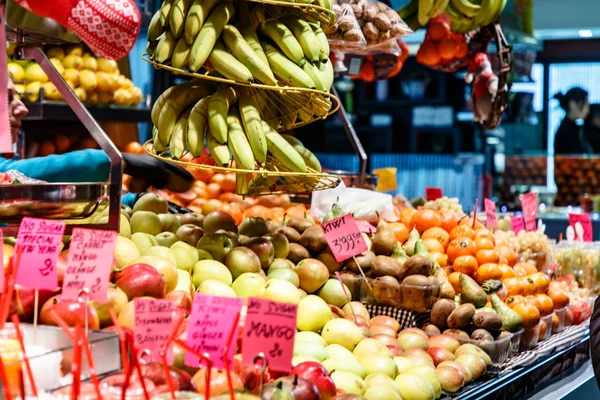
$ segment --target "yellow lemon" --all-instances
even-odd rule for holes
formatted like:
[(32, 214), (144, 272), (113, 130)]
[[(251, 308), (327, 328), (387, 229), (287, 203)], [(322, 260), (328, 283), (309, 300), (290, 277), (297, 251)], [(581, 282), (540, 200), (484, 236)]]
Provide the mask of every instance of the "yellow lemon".
[(54, 47), (50, 47), (46, 52), (46, 53), (49, 58), (56, 58), (60, 60), (62, 60), (65, 56), (65, 52), (63, 48), (61, 47), (56, 46)]
[(111, 85), (109, 79), (109, 74), (105, 72), (99, 71), (95, 73), (95, 74), (97, 82), (97, 90), (101, 91), (105, 91), (107, 92), (112, 90)]
[(143, 98), (143, 96), (142, 92), (140, 88), (134, 87), (134, 88), (130, 90), (130, 91), (132, 98), (130, 104), (130, 105), (135, 106), (139, 105)]
[(25, 71), (22, 66), (18, 64), (13, 62), (9, 62), (8, 65), (8, 69), (11, 75), (14, 82), (20, 82), (24, 80), (25, 78)]
[(80, 73), (80, 87), (87, 91), (91, 91), (96, 89), (97, 85), (97, 81), (96, 76), (94, 72), (89, 70), (81, 70)]
[(132, 98), (131, 93), (126, 89), (120, 88), (114, 92), (114, 100), (116, 104), (125, 106), (130, 104)]
[(86, 102), (87, 100), (87, 95), (86, 91), (82, 88), (79, 87), (74, 89), (74, 92), (78, 99), (82, 102)]
[(80, 57), (83, 55), (83, 50), (81, 45), (73, 45), (68, 47), (67, 46), (66, 54), (69, 55), (74, 55)]
[(82, 67), (83, 61), (82, 57), (76, 55), (70, 54), (69, 53), (62, 61), (64, 67), (67, 68), (81, 69)]
[(98, 67), (98, 63), (95, 57), (91, 55), (87, 54), (83, 56), (83, 63), (82, 68), (91, 70), (92, 71), (97, 71)]
[(98, 65), (98, 69), (101, 71), (109, 73), (113, 73), (118, 72), (118, 67), (116, 61), (103, 58), (99, 58), (97, 59)]
[(94, 105), (94, 104), (98, 104), (98, 94), (95, 92), (87, 92), (87, 104)]
[(25, 90), (24, 97), (31, 102), (34, 102), (39, 100), (39, 93), (42, 86), (42, 83), (38, 81), (33, 81), (35, 82), (28, 83), (26, 86)]
[(98, 104), (104, 105), (107, 104), (111, 103), (113, 100), (113, 93), (111, 92), (99, 92), (98, 95)]
[(14, 42), (7, 42), (6, 54), (8, 57), (12, 57), (14, 53), (16, 47), (16, 43)]
[(78, 86), (80, 81), (80, 71), (76, 69), (72, 68), (66, 68), (63, 77), (66, 81), (70, 81), (76, 86)]
[(129, 79), (124, 76), (125, 75), (120, 75), (119, 78), (119, 83), (120, 87), (126, 89), (130, 89), (134, 87), (133, 82)]
[(44, 92), (44, 98), (48, 99), (49, 100), (62, 100), (63, 98), (61, 94), (58, 91), (55, 86), (52, 82), (47, 82), (42, 85)]
[(52, 63), (62, 77), (64, 75), (65, 69), (60, 59), (53, 57), (51, 58), (50, 59), (51, 64)]
[(42, 68), (36, 63), (30, 63), (25, 70), (25, 80), (28, 82), (32, 82), (37, 81), (43, 83), (48, 81), (47, 75), (43, 72)]

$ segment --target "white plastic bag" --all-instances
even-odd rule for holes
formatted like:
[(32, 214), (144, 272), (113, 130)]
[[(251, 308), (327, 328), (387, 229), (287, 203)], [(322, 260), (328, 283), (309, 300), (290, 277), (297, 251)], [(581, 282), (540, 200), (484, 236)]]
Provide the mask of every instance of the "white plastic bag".
[(336, 188), (320, 191), (312, 192), (311, 211), (319, 220), (323, 219), (325, 215), (331, 208), (334, 203), (338, 202), (345, 214), (352, 213), (355, 219), (360, 219), (375, 223), (381, 218), (389, 222), (397, 221), (398, 219), (393, 210), (392, 195), (381, 193), (365, 189), (353, 188), (347, 188), (342, 181)]

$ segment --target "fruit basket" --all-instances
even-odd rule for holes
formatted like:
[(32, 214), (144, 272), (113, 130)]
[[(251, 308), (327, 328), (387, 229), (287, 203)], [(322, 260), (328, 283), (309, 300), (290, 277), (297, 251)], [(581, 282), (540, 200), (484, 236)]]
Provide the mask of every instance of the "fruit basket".
[(250, 19), (254, 26), (263, 20), (259, 17), (277, 17), (282, 15), (291, 14), (306, 18), (307, 21), (320, 23), (322, 29), (327, 32), (333, 28), (336, 23), (336, 16), (333, 11), (316, 4), (306, 3), (301, 3), (272, 0), (247, 0), (254, 4), (249, 6)]

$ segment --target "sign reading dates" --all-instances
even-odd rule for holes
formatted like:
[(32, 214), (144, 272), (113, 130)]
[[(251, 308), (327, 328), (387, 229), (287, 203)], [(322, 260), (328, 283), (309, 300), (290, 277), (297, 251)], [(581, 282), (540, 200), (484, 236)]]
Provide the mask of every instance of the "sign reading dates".
[(251, 297), (248, 300), (247, 314), (243, 333), (242, 348), (242, 360), (244, 365), (254, 365), (254, 359), (257, 354), (262, 352), (267, 359), (269, 368), (279, 371), (290, 372), (293, 353), (294, 340), (296, 332), (296, 323), (297, 305), (277, 302), (266, 299)]
[(335, 258), (338, 263), (346, 260), (369, 250), (356, 223), (351, 215), (348, 214), (324, 223), (321, 226), (323, 230), (328, 244)]

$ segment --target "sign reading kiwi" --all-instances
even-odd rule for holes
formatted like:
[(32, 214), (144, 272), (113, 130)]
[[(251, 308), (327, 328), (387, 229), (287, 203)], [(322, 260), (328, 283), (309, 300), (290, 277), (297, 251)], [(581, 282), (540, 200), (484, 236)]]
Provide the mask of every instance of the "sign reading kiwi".
[(327, 243), (333, 254), (337, 262), (341, 262), (358, 255), (368, 250), (368, 248), (356, 223), (351, 214), (347, 214), (343, 216), (324, 223), (321, 226), (325, 236)]

